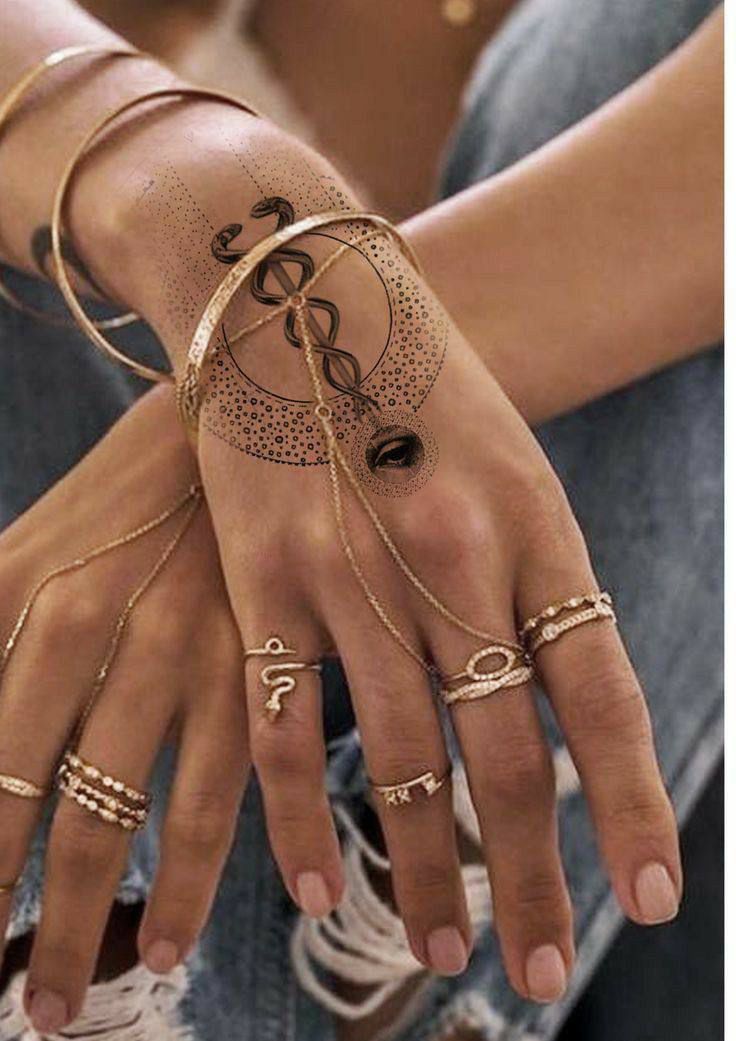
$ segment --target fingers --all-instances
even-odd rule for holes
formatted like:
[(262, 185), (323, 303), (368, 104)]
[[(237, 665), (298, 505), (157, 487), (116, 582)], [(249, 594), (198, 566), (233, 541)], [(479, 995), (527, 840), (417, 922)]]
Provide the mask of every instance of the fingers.
[(161, 838), (158, 868), (138, 938), (141, 957), (153, 972), (167, 973), (188, 954), (207, 920), (223, 867), (231, 846), (248, 771), (246, 707), (242, 679), (242, 655), (239, 639), (235, 647), (225, 645), (213, 660), (218, 661), (221, 675), (213, 675), (211, 669), (204, 680), (208, 689), (193, 697), (180, 737), (176, 772)]
[[(609, 619), (586, 624), (567, 632), (554, 642), (541, 647), (536, 656), (536, 667), (552, 702), (577, 767), (594, 820), (603, 857), (620, 904), (629, 917), (642, 924), (657, 924), (676, 915), (683, 886), (676, 821), (657, 763), (651, 725), (644, 697), (615, 625)], [(568, 532), (564, 548), (546, 560), (564, 561), (553, 569), (543, 564), (527, 569), (521, 579), (519, 609), (521, 619), (534, 615), (548, 605), (598, 588), (577, 529)]]
[[(555, 788), (551, 758), (530, 688), (519, 685), (470, 702), (455, 702), (450, 712), (464, 759), (472, 798), (479, 820), (483, 849), (493, 896), (494, 918), (509, 981), (522, 996), (542, 1002), (556, 1000), (564, 992), (574, 959), (572, 912), (558, 847)], [(434, 654), (444, 674), (453, 675), (463, 669), (471, 653), (479, 651), (478, 640), (442, 627), (435, 637)], [(512, 640), (514, 631), (510, 612), (497, 611), (495, 620), (479, 589), (474, 610), (468, 614), (484, 630)], [(501, 663), (498, 656), (477, 662), (479, 672), (491, 671)]]
[[(355, 605), (346, 602), (329, 622), (345, 669), (357, 718), (369, 777), (377, 785), (396, 785), (432, 771), (437, 780), (448, 774), (449, 761), (427, 674), (398, 647), (388, 633), (375, 622), (367, 605), (356, 600)], [(390, 858), (393, 893), (413, 952), (422, 963), (442, 975), (455, 975), (465, 968), (473, 942), (461, 876), (452, 803), (450, 779), (431, 797), (419, 786), (410, 790), (411, 803), (389, 804), (379, 792), (373, 794)]]
[[(61, 798), (54, 819), (47, 848), (43, 909), (30, 960), (26, 997), (29, 1012), (38, 1030), (58, 1030), (79, 1013), (86, 988), (92, 978), (106, 922), (124, 866), (130, 835), (66, 798)], [(150, 661), (160, 663), (136, 682), (139, 668), (125, 668), (126, 656), (121, 656), (94, 711), (90, 716), (79, 749), (81, 755), (104, 772), (138, 789), (143, 789), (158, 750), (170, 725), (174, 694), (159, 644), (152, 645), (149, 637)], [(142, 634), (133, 640), (140, 652)], [(133, 624), (129, 636), (135, 637)]]
[[(0, 773), (20, 777), (46, 790), (52, 786), (54, 769), (73, 724), (89, 678), (85, 673), (83, 664), (95, 645), (94, 620), (82, 595), (62, 604), (55, 590), (51, 587), (39, 600), (2, 677), (2, 693), (0, 697)], [(16, 881), (23, 871), (31, 839), (44, 805), (43, 799), (28, 799), (0, 790), (0, 886), (7, 886)], [(6, 888), (0, 894), (0, 956), (13, 901), (13, 888)], [(53, 659), (54, 666), (40, 681), (38, 665), (41, 653)]]
[(243, 625), (246, 651), (263, 649), (269, 639), (277, 638), (290, 653), (248, 655), (246, 662), (246, 682), (251, 756), (262, 788), (268, 832), (272, 850), (291, 898), (310, 916), (322, 917), (334, 908), (341, 898), (344, 882), (339, 845), (325, 785), (326, 754), (322, 718), (321, 675), (312, 668), (292, 669), (294, 663), (311, 666), (319, 662), (328, 642), (306, 611), (272, 595), (259, 604), (254, 597)]

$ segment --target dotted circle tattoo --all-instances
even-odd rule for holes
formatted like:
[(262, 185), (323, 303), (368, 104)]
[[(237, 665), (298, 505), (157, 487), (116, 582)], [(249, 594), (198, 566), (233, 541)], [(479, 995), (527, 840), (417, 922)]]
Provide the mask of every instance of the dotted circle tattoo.
[[(407, 479), (385, 478), (391, 466), (382, 467), (378, 477), (365, 465), (358, 468), (362, 479), (381, 494), (408, 494), (431, 475), (437, 450), (425, 426), (420, 433), (416, 413), (430, 391), (444, 362), (448, 325), (438, 303), (426, 292), (412, 268), (397, 259), (396, 252), (380, 237), (354, 250), (378, 277), (366, 283), (373, 314), (385, 312), (383, 337), (352, 392), (338, 391), (329, 397), (337, 437), (348, 448), (357, 437), (369, 439), (378, 427), (406, 426), (406, 459), (412, 430), (423, 445), (423, 461)], [(327, 462), (322, 432), (313, 410), (306, 366), (283, 318), (279, 317), (269, 327), (269, 343), (254, 350), (246, 342), (231, 350), (223, 341), (219, 346), (203, 414), (203, 421), (211, 432), (247, 454), (288, 465), (304, 466), (321, 465)], [(310, 240), (320, 247), (321, 260), (326, 239), (336, 248), (368, 230), (361, 222), (351, 222), (344, 227), (345, 240), (337, 234), (314, 233), (299, 240), (300, 249), (272, 260), (283, 266), (278, 279), (261, 280), (254, 295), (259, 302), (280, 302), (284, 294), (283, 268), (288, 266), (292, 283), (296, 288), (314, 262)], [(335, 367), (332, 381), (327, 361), (324, 374), (333, 387), (347, 386), (350, 373), (339, 351), (350, 361), (351, 315), (336, 315), (338, 302), (321, 299), (318, 284), (309, 298), (322, 329), (338, 327), (334, 340), (335, 353), (325, 342), (325, 356)], [(274, 352), (294, 352), (291, 359), (280, 354), (278, 386), (274, 386)], [(356, 408), (356, 398), (372, 402), (370, 410)], [(399, 411), (407, 421), (387, 421), (387, 415)], [(286, 200), (272, 198), (265, 203), (288, 205)]]

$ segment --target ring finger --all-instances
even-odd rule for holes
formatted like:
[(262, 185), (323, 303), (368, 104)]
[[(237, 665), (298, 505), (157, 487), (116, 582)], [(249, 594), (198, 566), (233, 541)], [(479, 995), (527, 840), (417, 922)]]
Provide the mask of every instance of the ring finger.
[[(451, 707), (451, 715), (466, 767), (471, 794), (479, 821), (483, 848), (493, 895), (494, 918), (509, 981), (522, 996), (543, 1002), (555, 1000), (564, 992), (574, 958), (571, 906), (558, 849), (554, 775), (550, 755), (529, 683), (501, 689), (472, 701), (457, 700)], [(436, 661), (450, 676), (465, 668), (467, 660), (482, 649), (477, 639), (459, 634), (450, 637), (445, 626), (434, 638)], [(490, 617), (487, 603), (479, 594), (470, 618), (489, 623), (483, 627), (514, 642), (511, 612)], [(478, 675), (497, 669), (504, 656), (497, 654), (477, 660)], [(450, 686), (456, 690), (463, 687), (462, 678)]]
[[(131, 833), (94, 812), (69, 798), (61, 798), (52, 824), (46, 856), (44, 899), (41, 917), (31, 955), (25, 998), (34, 1025), (41, 1030), (56, 1031), (78, 1015), (88, 984), (92, 978), (106, 922), (125, 863)], [(154, 664), (144, 680), (134, 680), (138, 670), (125, 667), (127, 655), (122, 652), (86, 725), (79, 747), (79, 755), (101, 772), (138, 790), (143, 788), (171, 722), (176, 692), (168, 654), (164, 664), (160, 646), (151, 647), (148, 658)], [(138, 653), (143, 632), (136, 637), (134, 624), (128, 636)], [(79, 790), (99, 808), (103, 803), (85, 788)]]

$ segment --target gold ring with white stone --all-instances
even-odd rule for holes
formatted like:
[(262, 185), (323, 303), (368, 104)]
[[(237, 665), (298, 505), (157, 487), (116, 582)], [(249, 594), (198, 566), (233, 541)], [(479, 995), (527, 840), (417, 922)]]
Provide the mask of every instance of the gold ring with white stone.
[[(481, 699), (504, 689), (515, 687), (530, 681), (533, 677), (533, 669), (529, 658), (524, 648), (515, 644), (497, 643), (480, 649), (469, 658), (463, 670), (450, 676), (442, 678), (439, 696), (446, 705)], [(483, 659), (501, 659), (496, 668), (478, 668)]]
[(524, 623), (520, 631), (520, 637), (524, 642), (529, 655), (535, 654), (543, 645), (553, 642), (569, 631), (588, 623), (609, 620), (616, 624), (616, 618), (610, 593), (597, 591), (568, 598), (550, 605)]

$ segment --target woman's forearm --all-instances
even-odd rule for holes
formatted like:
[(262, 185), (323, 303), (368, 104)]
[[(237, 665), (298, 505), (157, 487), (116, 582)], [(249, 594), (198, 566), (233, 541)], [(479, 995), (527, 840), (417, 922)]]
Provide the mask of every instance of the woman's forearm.
[[(436, 291), (519, 409), (533, 423), (565, 411), (696, 350), (717, 338), (721, 330), (722, 114), (722, 18), (717, 14), (669, 59), (597, 113), (506, 172), (428, 210), (405, 225)], [(190, 174), (195, 151), (203, 185), (217, 172), (219, 196), (228, 198), (233, 159), (226, 138), (239, 136), (243, 119), (234, 111), (218, 111), (218, 129), (212, 133), (211, 106), (198, 120), (189, 107), (158, 121), (134, 117), (131, 132), (115, 133), (112, 147), (95, 149), (93, 161), (83, 165), (70, 198), (68, 226), (78, 252), (109, 295), (133, 307), (146, 303), (158, 284), (144, 229), (117, 228), (120, 216), (136, 205), (158, 163), (162, 143), (175, 167), (178, 148)], [(52, 196), (66, 159), (87, 128), (115, 105), (148, 89), (175, 82), (173, 74), (152, 60), (84, 61), (54, 69), (0, 134), (0, 193), (12, 202), (0, 216), (0, 258), (32, 271), (40, 267), (31, 245), (38, 228), (48, 224)], [(9, 89), (26, 69), (58, 47), (79, 43), (122, 44), (120, 39), (68, 0), (46, 0), (43, 19), (30, 19), (19, 0), (0, 0), (0, 92)], [(259, 130), (259, 151), (272, 147), (268, 130)], [(239, 189), (243, 213), (257, 197)]]
[(677, 360), (717, 340), (722, 333), (722, 74), (723, 20), (720, 10), (668, 59), (596, 113), (516, 165), (411, 219), (404, 227), (423, 260), (429, 279), (461, 328), (522, 413), (533, 423), (561, 413)]
[[(4, 200), (0, 217), (0, 260), (38, 274), (41, 259), (33, 245), (38, 229), (48, 225), (53, 194), (69, 155), (87, 129), (112, 108), (138, 93), (174, 82), (175, 76), (155, 61), (144, 57), (110, 60), (84, 56), (50, 69), (31, 89), (0, 129), (0, 197)], [(23, 0), (0, 0), (0, 97), (4, 96), (30, 68), (58, 49), (80, 44), (123, 49), (124, 41), (69, 0), (44, 0), (43, 11), (32, 16)], [(75, 208), (80, 202), (84, 223), (103, 222), (114, 202), (113, 194), (96, 200), (83, 191), (72, 200)]]

